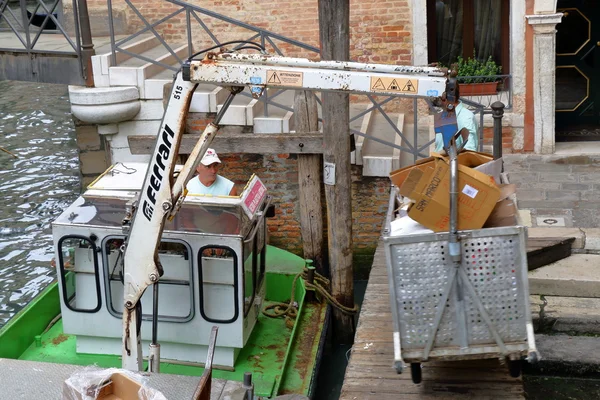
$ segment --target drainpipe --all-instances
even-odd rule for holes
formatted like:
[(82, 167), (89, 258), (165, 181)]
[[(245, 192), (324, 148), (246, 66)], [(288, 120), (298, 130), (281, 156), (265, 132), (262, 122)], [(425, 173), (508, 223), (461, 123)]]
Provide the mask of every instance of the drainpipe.
[(95, 55), (94, 45), (92, 39), (90, 23), (87, 4), (87, 0), (78, 0), (80, 26), (82, 42), (81, 47), (82, 48), (81, 53), (84, 78), (86, 82), (86, 87), (94, 87), (94, 81), (92, 63), (92, 59), (91, 57)]

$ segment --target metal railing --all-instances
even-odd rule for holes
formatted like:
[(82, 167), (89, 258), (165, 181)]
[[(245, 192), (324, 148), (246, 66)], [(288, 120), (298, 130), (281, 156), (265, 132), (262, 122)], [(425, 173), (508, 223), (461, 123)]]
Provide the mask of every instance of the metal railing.
[[(0, 0), (0, 23), (5, 23), (7, 27), (0, 27), (0, 31), (7, 32), (12, 32), (23, 46), (23, 49), (8, 48), (0, 48), (1, 51), (15, 51), (22, 50), (34, 53), (64, 54), (64, 51), (36, 48), (39, 39), (45, 34), (62, 35), (66, 41), (77, 55), (81, 55), (81, 42), (79, 24), (78, 5), (76, 0), (72, 1), (74, 21), (74, 32), (75, 38), (72, 38), (64, 24), (64, 16), (62, 12), (62, 1), (58, 0), (54, 0), (50, 6), (47, 6), (43, 0), (30, 1), (22, 0), (19, 1), (18, 7), (10, 6), (11, 0)], [(28, 9), (33, 7), (33, 11)]]
[[(81, 76), (88, 86), (93, 86), (93, 79), (91, 65), (91, 57), (94, 53), (87, 7), (87, 0), (72, 0), (72, 21), (64, 17), (62, 0), (52, 0), (48, 2), (41, 0), (18, 0), (18, 7), (13, 6), (14, 1), (8, 0), (0, 0), (0, 32), (11, 32), (22, 46), (9, 48), (0, 45), (0, 52), (27, 53), (32, 61), (34, 55), (56, 55), (70, 57), (77, 55)], [(38, 42), (45, 34), (61, 39), (53, 41), (53, 46), (42, 45)], [(57, 50), (53, 48), (63, 38), (68, 50)], [(65, 26), (65, 22), (73, 23), (71, 31)]]
[[(163, 67), (168, 70), (177, 71), (179, 66), (169, 65), (140, 54), (135, 54), (124, 47), (142, 35), (151, 33), (180, 65), (183, 61), (157, 30), (159, 26), (181, 15), (185, 15), (185, 31), (188, 58), (194, 54), (192, 31), (192, 21), (198, 25), (205, 34), (207, 40), (217, 46), (221, 44), (216, 34), (210, 30), (208, 18), (250, 31), (248, 37), (239, 39), (250, 41), (258, 41), (263, 47), (270, 46), (273, 52), (284, 55), (280, 47), (274, 41), (278, 41), (304, 50), (320, 59), (320, 53), (318, 48), (273, 32), (232, 18), (181, 0), (165, 0), (166, 3), (170, 3), (179, 8), (153, 22), (149, 22), (131, 0), (124, 0), (126, 4), (141, 21), (143, 28), (121, 40), (115, 41), (112, 0), (108, 0), (109, 16), (109, 27), (111, 38), (111, 64), (117, 65), (117, 52)], [(351, 117), (350, 122), (355, 121), (374, 111), (379, 112), (402, 141), (400, 145), (390, 141), (375, 137), (359, 130), (351, 129), (352, 134), (361, 136), (413, 155), (414, 161), (429, 155), (428, 149), (435, 139), (419, 144), (419, 108), (417, 99), (413, 100), (414, 132), (401, 132), (383, 106), (398, 96), (384, 97), (383, 101), (367, 95), (368, 100), (372, 105), (365, 110)], [(484, 114), (491, 114), (491, 104), (497, 101), (502, 101), (510, 108), (512, 104), (511, 75), (493, 77), (501, 82), (496, 92), (490, 95), (478, 93), (463, 97), (463, 102), (476, 116), (479, 121), (479, 148), (483, 149), (484, 142), (483, 137)], [(293, 112), (292, 105), (281, 104), (277, 98), (287, 91), (280, 90), (273, 94), (265, 92), (258, 101), (263, 103), (263, 116), (268, 117), (270, 107)], [(241, 95), (252, 97), (249, 93), (242, 91)], [(317, 101), (321, 104), (319, 96), (315, 94)], [(429, 104), (429, 109), (433, 111), (433, 105)], [(233, 49), (243, 47), (242, 43)], [(460, 77), (464, 79), (476, 77)]]

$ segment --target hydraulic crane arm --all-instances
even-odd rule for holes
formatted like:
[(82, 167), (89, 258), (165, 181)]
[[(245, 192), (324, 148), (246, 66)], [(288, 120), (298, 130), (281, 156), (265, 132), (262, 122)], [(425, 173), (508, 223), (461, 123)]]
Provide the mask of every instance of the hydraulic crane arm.
[[(185, 187), (218, 130), (218, 123), (236, 94), (248, 86), (255, 97), (260, 97), (266, 88), (326, 91), (425, 98), (442, 96), (446, 92), (452, 92), (452, 79), (448, 79), (445, 71), (438, 68), (371, 64), (348, 62), (322, 61), (315, 62), (307, 59), (225, 52), (221, 53), (208, 53), (203, 60), (187, 62), (175, 76), (172, 89), (139, 197), (134, 207), (125, 245), (124, 265), (123, 367), (132, 370), (142, 370), (140, 298), (149, 286), (158, 282), (163, 272), (158, 257), (158, 250), (166, 218), (173, 217), (178, 210), (184, 197)], [(227, 88), (230, 92), (229, 97), (213, 122), (207, 126), (176, 179), (172, 176), (193, 92), (199, 82), (213, 83)], [(151, 369), (157, 372), (158, 361)], [(157, 323), (157, 316), (153, 314), (153, 324)]]

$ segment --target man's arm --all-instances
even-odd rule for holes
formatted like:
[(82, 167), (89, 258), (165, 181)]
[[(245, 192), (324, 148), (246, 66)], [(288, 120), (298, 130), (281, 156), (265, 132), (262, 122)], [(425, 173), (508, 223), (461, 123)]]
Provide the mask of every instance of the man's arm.
[(234, 185), (229, 193), (229, 196), (236, 196), (238, 195), (237, 190), (235, 186), (235, 183)]

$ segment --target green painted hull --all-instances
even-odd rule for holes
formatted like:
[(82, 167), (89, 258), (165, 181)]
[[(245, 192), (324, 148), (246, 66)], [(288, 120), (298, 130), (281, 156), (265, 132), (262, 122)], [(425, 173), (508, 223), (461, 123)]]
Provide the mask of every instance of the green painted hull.
[[(245, 372), (252, 372), (256, 395), (270, 397), (280, 394), (293, 393), (310, 395), (318, 367), (321, 347), (323, 343), (327, 316), (327, 307), (324, 303), (304, 303), (305, 289), (299, 278), (295, 290), (294, 300), (299, 303), (299, 313), (292, 327), (288, 326), (283, 318), (274, 319), (261, 315), (246, 346), (240, 352), (233, 371), (213, 369), (213, 377), (223, 379), (242, 381)], [(58, 317), (60, 313), (60, 300), (57, 283), (54, 282), (6, 324), (0, 331), (0, 358), (5, 358), (79, 365), (96, 365), (100, 367), (121, 367), (121, 360), (119, 356), (110, 355), (80, 354), (76, 352), (76, 336), (63, 334), (62, 321)], [(270, 246), (267, 252), (267, 303), (289, 301), (294, 278), (302, 269), (305, 262), (301, 258)], [(204, 370), (201, 366), (180, 363), (163, 360), (160, 373), (200, 376)]]

